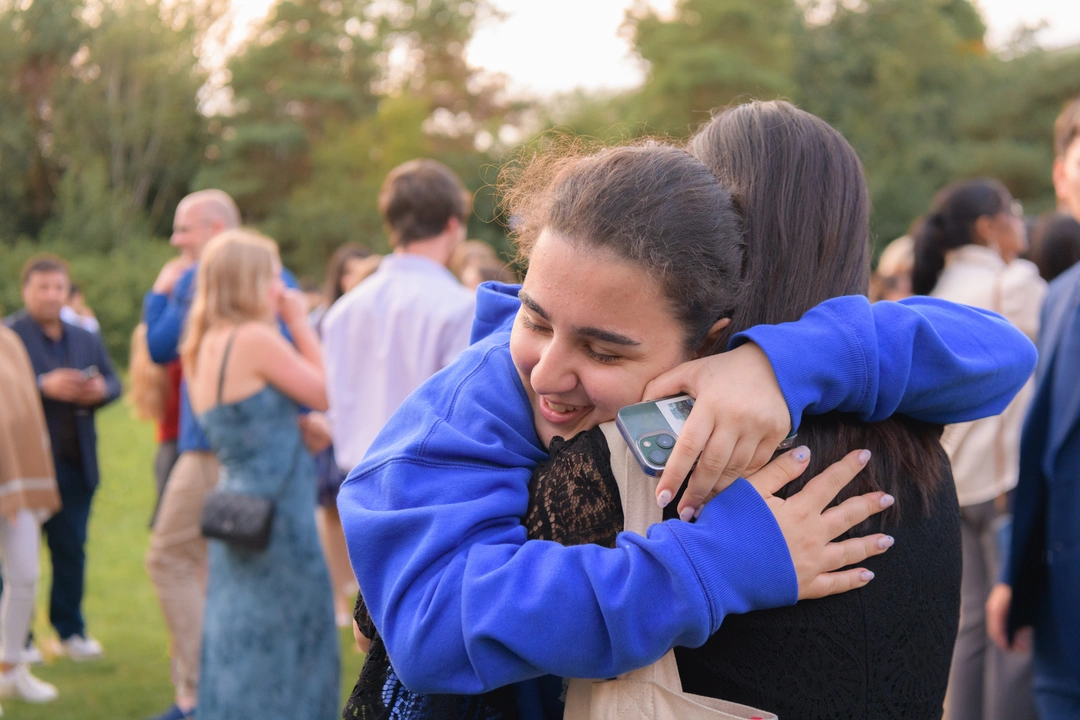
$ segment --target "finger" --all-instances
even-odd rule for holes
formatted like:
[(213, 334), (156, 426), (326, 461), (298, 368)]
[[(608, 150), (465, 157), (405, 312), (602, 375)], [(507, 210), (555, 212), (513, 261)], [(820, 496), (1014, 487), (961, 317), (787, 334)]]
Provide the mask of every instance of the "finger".
[(697, 398), (696, 391), (697, 386), (695, 380), (697, 364), (692, 361), (680, 365), (664, 373), (653, 380), (646, 385), (643, 393), (642, 402), (682, 394), (687, 394)]
[(711, 417), (706, 414), (695, 415), (691, 412), (678, 436), (656, 489), (657, 503), (664, 508), (676, 494), (712, 435), (714, 429)]
[(835, 538), (861, 523), (871, 516), (895, 504), (892, 496), (879, 491), (849, 498), (837, 506), (827, 510), (820, 515), (826, 523), (826, 528), (829, 538)]
[(780, 440), (774, 442), (772, 438), (764, 438), (758, 445), (752, 457), (743, 472), (743, 478), (756, 472), (766, 465), (772, 458), (775, 453)]
[(799, 507), (808, 513), (819, 514), (827, 507), (841, 490), (863, 469), (870, 458), (870, 452), (866, 450), (857, 450), (848, 454), (842, 459), (808, 482), (804, 489), (789, 499), (800, 504)]
[(809, 448), (805, 446), (799, 446), (777, 457), (754, 474), (746, 478), (764, 498), (769, 498), (786, 485), (801, 475), (805, 471), (811, 455)]
[(750, 448), (746, 442), (737, 442), (729, 449), (728, 440), (714, 433), (700, 457), (679, 505), (680, 518), (688, 512), (692, 515), (701, 507), (707, 494), (713, 491), (721, 492), (742, 476), (744, 469), (751, 459), (754, 448)]
[(854, 538), (838, 542), (833, 542), (826, 546), (822, 555), (823, 571), (832, 571), (861, 563), (870, 557), (885, 553), (894, 543), (894, 539), (890, 536), (882, 534), (877, 534), (873, 536)]
[(1030, 652), (1032, 649), (1032, 636), (1033, 632), (1031, 627), (1024, 627), (1018, 629), (1014, 635), (1013, 644), (1009, 649), (1015, 652)]
[(799, 600), (820, 598), (845, 592), (862, 587), (871, 581), (875, 574), (864, 568), (856, 568), (854, 569), (820, 574), (812, 581), (800, 590)]
[(1005, 629), (1005, 617), (999, 613), (987, 612), (987, 634), (997, 647), (1004, 651), (1008, 651), (1010, 648)]

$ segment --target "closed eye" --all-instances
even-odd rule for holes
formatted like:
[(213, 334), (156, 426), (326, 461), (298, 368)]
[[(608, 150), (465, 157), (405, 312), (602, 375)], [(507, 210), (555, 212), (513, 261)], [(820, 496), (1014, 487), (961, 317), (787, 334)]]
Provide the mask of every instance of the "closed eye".
[(538, 325), (532, 322), (526, 314), (522, 314), (522, 323), (530, 331), (547, 334), (551, 333), (551, 329), (543, 326)]
[(586, 350), (589, 357), (598, 362), (606, 364), (612, 364), (622, 359), (621, 356), (599, 353), (594, 350), (590, 347), (586, 347)]

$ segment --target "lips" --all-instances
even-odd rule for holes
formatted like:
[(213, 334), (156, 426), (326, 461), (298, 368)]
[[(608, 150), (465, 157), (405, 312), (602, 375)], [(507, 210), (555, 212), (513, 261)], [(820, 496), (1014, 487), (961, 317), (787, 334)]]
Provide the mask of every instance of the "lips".
[(539, 399), (539, 405), (541, 413), (545, 420), (555, 425), (560, 425), (578, 420), (591, 409), (591, 406), (581, 406), (558, 403), (549, 400), (545, 397), (541, 396)]

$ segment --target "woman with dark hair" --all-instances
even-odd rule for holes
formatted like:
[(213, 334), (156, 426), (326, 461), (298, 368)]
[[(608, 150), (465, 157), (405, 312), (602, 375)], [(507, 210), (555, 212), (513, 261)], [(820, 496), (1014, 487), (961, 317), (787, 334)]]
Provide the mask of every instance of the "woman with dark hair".
[(1067, 213), (1047, 213), (1039, 217), (1034, 224), (1030, 237), (1030, 251), (1028, 257), (1038, 267), (1041, 277), (1048, 283), (1080, 261), (1080, 222)]
[[(1030, 655), (1006, 653), (990, 643), (986, 631), (985, 603), (1000, 576), (1002, 564), (997, 539), (1002, 523), (1008, 522), (1008, 496), (1018, 483), (1020, 431), (1035, 386), (1031, 379), (999, 416), (948, 426), (942, 440), (951, 462), (960, 509), (963, 562), (960, 623), (951, 669), (947, 709), (950, 718), (1006, 718), (1019, 720), (1036, 717), (1031, 687)], [(975, 179), (952, 184), (939, 192), (916, 236), (915, 291), (1000, 313), (1033, 340), (1037, 335), (1040, 311), (1047, 286), (1033, 263), (1015, 258), (1025, 245), (1022, 220), (1008, 190), (995, 179)]]
[[(853, 452), (784, 501), (760, 487), (759, 476), (783, 467), (784, 481), (803, 473), (811, 456), (806, 446), (781, 456), (747, 482), (733, 477), (764, 463), (803, 414), (839, 410), (872, 422), (899, 411), (936, 423), (999, 412), (1030, 372), (1034, 360), (1029, 342), (992, 314), (924, 299), (870, 306), (865, 297), (835, 295), (865, 292), (869, 274), (865, 185), (853, 150), (817, 118), (797, 125), (792, 142), (847, 153), (839, 170), (829, 161), (807, 167), (800, 183), (789, 182), (797, 163), (751, 188), (723, 177), (720, 161), (656, 143), (528, 163), (508, 197), (519, 245), (530, 266), (523, 288), (481, 286), (472, 348), (407, 400), (342, 489), (339, 504), (370, 618), (360, 629), (378, 634), (347, 716), (500, 717), (552, 715), (550, 684), (524, 683), (466, 707), (422, 692), (478, 693), (552, 672), (563, 677), (610, 677), (654, 662), (673, 646), (700, 647), (728, 616), (865, 586), (874, 575), (859, 563), (893, 544), (883, 532), (837, 545), (818, 544), (840, 526), (799, 538), (825, 518), (846, 515), (845, 529), (892, 502), (881, 490), (848, 498), (836, 509), (791, 515), (831, 474), (834, 491), (871, 457)], [(682, 517), (652, 526), (647, 538), (621, 532), (621, 506), (603, 465), (608, 453), (594, 429), (656, 387), (655, 376), (671, 387), (693, 377), (714, 378), (691, 393), (699, 398), (657, 491), (658, 501)], [(885, 457), (859, 491), (884, 483), (908, 501), (889, 526), (920, 521), (942, 486), (933, 468), (908, 484), (895, 477), (914, 468)], [(896, 423), (899, 455), (930, 452), (937, 470), (948, 472), (933, 429), (910, 431)], [(792, 220), (772, 227), (780, 236), (773, 247), (754, 246), (765, 226), (742, 233), (749, 201)], [(789, 295), (760, 310), (779, 326), (743, 326), (760, 275)], [(798, 111), (782, 103), (754, 107), (780, 109), (780, 120), (757, 127), (768, 149)], [(804, 186), (830, 193), (829, 213), (803, 212)], [(851, 266), (829, 268), (827, 253), (855, 253)], [(786, 252), (818, 258), (809, 270), (787, 263)], [(699, 452), (702, 456), (681, 499), (672, 498)], [(959, 560), (947, 551), (938, 576), (948, 579)], [(894, 445), (850, 430), (850, 438), (873, 440), (882, 455)], [(679, 367), (680, 363), (734, 346), (734, 350)], [(705, 504), (701, 499), (717, 485), (730, 487)], [(811, 282), (820, 262), (824, 279)], [(777, 197), (756, 197), (770, 186)]]

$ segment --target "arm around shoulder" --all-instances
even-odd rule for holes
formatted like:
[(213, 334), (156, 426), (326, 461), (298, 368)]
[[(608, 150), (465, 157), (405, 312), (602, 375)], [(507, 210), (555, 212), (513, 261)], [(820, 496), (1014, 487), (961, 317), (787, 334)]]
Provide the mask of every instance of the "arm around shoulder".
[(1038, 354), (1026, 336), (998, 314), (929, 297), (917, 297), (898, 302), (869, 303), (864, 296), (847, 296), (829, 300), (807, 312), (799, 321), (772, 326), (758, 326), (736, 336), (732, 343), (754, 342), (768, 355), (797, 428), (803, 414), (820, 414), (834, 410), (855, 414), (872, 423), (898, 413), (929, 422), (948, 423), (972, 420), (1001, 412), (1029, 378)]
[(318, 411), (325, 411), (327, 407), (324, 372), (321, 364), (302, 354), (282, 336), (276, 328), (268, 324), (252, 323), (242, 336), (244, 351), (250, 352), (254, 370), (265, 382), (300, 404)]

